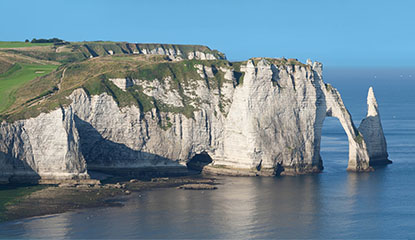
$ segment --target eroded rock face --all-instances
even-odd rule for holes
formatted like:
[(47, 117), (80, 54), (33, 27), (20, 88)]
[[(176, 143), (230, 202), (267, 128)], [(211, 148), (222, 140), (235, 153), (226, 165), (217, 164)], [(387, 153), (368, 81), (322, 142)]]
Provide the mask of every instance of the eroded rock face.
[(330, 86), (326, 86), (322, 80), (322, 66), (318, 63), (304, 66), (292, 65), (277, 67), (262, 59), (256, 66), (250, 61), (246, 64), (243, 86), (235, 89), (231, 107), (224, 124), (223, 154), (212, 157), (215, 163), (211, 165), (229, 166), (229, 168), (252, 169), (261, 175), (272, 175), (279, 171), (283, 173), (292, 175), (319, 171), (323, 168), (320, 153), (321, 130), (325, 116), (332, 116), (339, 119), (349, 138), (349, 163), (348, 170), (355, 171), (365, 171), (369, 169), (369, 158), (364, 140), (359, 138), (359, 132), (353, 124), (351, 117), (344, 105), (337, 90)]
[(47, 179), (83, 179), (88, 178), (85, 161), (80, 149), (78, 132), (75, 126), (74, 117), (74, 113), (71, 106), (55, 110), (49, 113), (43, 113), (36, 118), (18, 121), (14, 123), (10, 124), (4, 122), (0, 124), (0, 174), (2, 177), (13, 178), (36, 179), (40, 178)]
[(136, 44), (136, 50), (132, 53), (134, 54), (157, 55), (164, 55), (168, 56), (171, 60), (175, 61), (179, 61), (184, 59), (188, 59), (190, 60), (194, 59), (199, 60), (209, 60), (222, 59), (226, 59), (225, 55), (221, 54), (216, 54), (216, 55), (210, 52), (206, 52), (195, 50), (188, 52), (187, 55), (185, 53), (181, 52), (179, 48), (173, 46), (169, 47), (161, 45), (158, 47), (150, 47), (149, 45), (145, 44)]
[(367, 117), (363, 119), (359, 127), (359, 131), (363, 134), (365, 142), (366, 142), (370, 159), (370, 165), (378, 165), (392, 163), (388, 158), (386, 139), (385, 139), (382, 126), (377, 103), (374, 93), (373, 89), (374, 88), (370, 87), (368, 93), (367, 101), (368, 109)]
[[(339, 119), (348, 137), (349, 143), (349, 171), (370, 171), (369, 161), (387, 158), (386, 145), (372, 89), (368, 96), (369, 114), (358, 129), (354, 126), (351, 116), (345, 107), (337, 90), (322, 81), (322, 65), (316, 62), (303, 65), (275, 65), (264, 59), (257, 62), (250, 60), (240, 67), (245, 76), (238, 83), (232, 66), (211, 69), (196, 65), (200, 78), (194, 80), (180, 92), (171, 88), (171, 78), (148, 81), (137, 79), (116, 79), (112, 81), (124, 91), (134, 84), (142, 86), (146, 95), (161, 101), (173, 109), (184, 107), (184, 98), (194, 109), (192, 118), (179, 111), (163, 112), (155, 108), (145, 112), (135, 105), (120, 108), (112, 97), (105, 93), (89, 97), (82, 89), (75, 90), (70, 96), (72, 103), (67, 107), (43, 114), (35, 118), (9, 123), (3, 122), (0, 127), (0, 175), (9, 177), (30, 174), (44, 178), (86, 178), (88, 169), (158, 168), (184, 169), (188, 161), (197, 154), (208, 154), (212, 160), (203, 171), (231, 175), (271, 175), (282, 174), (293, 175), (321, 171), (323, 167), (320, 155), (320, 144), (323, 121), (328, 115)], [(224, 75), (221, 86), (214, 88), (208, 84), (218, 71)]]

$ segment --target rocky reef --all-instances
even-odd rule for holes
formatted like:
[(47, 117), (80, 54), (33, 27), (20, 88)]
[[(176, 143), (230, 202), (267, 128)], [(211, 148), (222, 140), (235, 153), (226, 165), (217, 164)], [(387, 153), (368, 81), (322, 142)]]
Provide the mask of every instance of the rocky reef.
[[(189, 52), (186, 59), (172, 54), (170, 59), (180, 63), (186, 74), (181, 77), (171, 65), (157, 65), (156, 72), (163, 67), (170, 66), (167, 74), (152, 77), (147, 74), (112, 76), (102, 75), (100, 80), (113, 88), (101, 91), (92, 91), (85, 87), (76, 87), (66, 95), (67, 103), (26, 119), (3, 121), (0, 125), (0, 177), (7, 181), (22, 179), (89, 179), (88, 171), (95, 170), (107, 172), (118, 171), (158, 171), (176, 173), (187, 171), (187, 167), (209, 173), (252, 176), (294, 175), (319, 172), (323, 169), (320, 146), (323, 122), (327, 116), (338, 118), (349, 140), (349, 159), (347, 171), (372, 171), (372, 165), (389, 163), (385, 139), (373, 90), (369, 88), (368, 101), (368, 115), (356, 129), (350, 114), (344, 105), (339, 93), (334, 87), (323, 82), (322, 63), (307, 61), (306, 65), (293, 60), (257, 58), (242, 62), (232, 63), (225, 60), (217, 61), (202, 60), (197, 62), (193, 59), (217, 59), (218, 57)], [(123, 97), (138, 95), (137, 100), (130, 104), (121, 104)], [(166, 54), (158, 50), (153, 54)]]

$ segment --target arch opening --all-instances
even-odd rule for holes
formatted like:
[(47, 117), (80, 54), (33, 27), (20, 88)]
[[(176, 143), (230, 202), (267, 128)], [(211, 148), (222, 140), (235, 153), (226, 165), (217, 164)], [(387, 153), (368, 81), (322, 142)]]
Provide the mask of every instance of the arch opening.
[(347, 135), (339, 119), (335, 117), (326, 116), (323, 122), (321, 139), (320, 146), (320, 153), (323, 165), (325, 170), (329, 172), (334, 172), (343, 171), (348, 167), (349, 159), (349, 140)]

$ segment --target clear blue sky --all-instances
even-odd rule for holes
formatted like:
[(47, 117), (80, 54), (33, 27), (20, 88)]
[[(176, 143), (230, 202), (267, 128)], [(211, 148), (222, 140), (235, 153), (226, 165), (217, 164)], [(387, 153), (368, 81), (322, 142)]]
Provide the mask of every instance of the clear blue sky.
[(141, 1), (123, 0), (111, 1), (99, 0), (52, 0), (48, 1), (0, 0), (0, 40), (18, 40), (57, 37), (71, 41), (94, 40), (111, 40), (115, 41), (202, 44), (224, 52), (230, 60), (243, 60), (254, 56), (273, 57), (294, 57), (303, 61), (308, 58), (322, 62), (327, 66), (398, 66), (415, 67), (415, 1), (377, 1), (293, 0), (277, 1), (255, 0), (251, 1), (217, 0), (202, 1), (158, 0)]

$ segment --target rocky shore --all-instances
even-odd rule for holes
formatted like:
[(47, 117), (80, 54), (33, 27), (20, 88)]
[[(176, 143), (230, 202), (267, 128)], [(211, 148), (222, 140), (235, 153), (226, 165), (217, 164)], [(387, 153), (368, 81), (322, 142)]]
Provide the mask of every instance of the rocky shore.
[[(213, 190), (217, 188), (217, 179), (198, 175), (196, 176), (174, 177), (169, 177), (145, 179), (127, 179), (119, 177), (113, 177), (102, 181), (72, 182), (66, 182), (58, 184), (46, 185), (42, 188), (37, 187), (33, 192), (28, 191), (28, 193), (11, 199), (4, 204), (3, 209), (0, 205), (0, 221), (8, 221), (25, 218), (66, 212), (80, 209), (100, 207), (119, 207), (123, 206), (122, 200), (126, 195), (156, 188), (167, 188), (171, 187), (176, 188), (180, 191), (183, 189), (188, 190)], [(2, 196), (2, 190), (0, 187), (0, 199)]]

